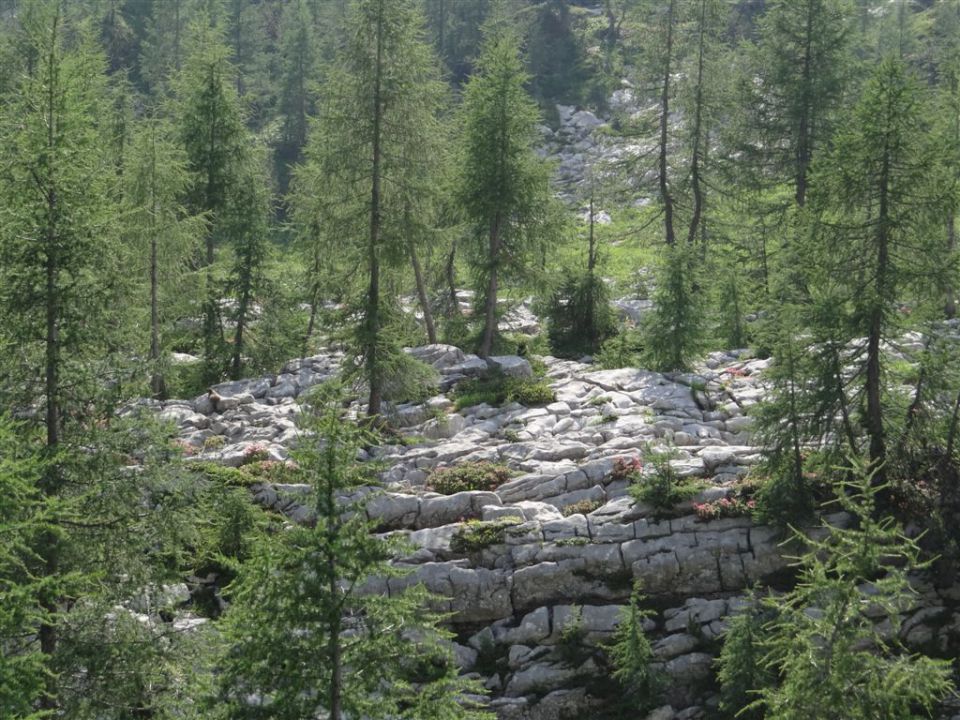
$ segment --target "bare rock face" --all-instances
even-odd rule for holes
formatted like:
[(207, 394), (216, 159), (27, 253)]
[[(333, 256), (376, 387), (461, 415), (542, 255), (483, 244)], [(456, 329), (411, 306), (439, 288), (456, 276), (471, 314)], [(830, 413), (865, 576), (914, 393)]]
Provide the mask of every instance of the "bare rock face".
[[(617, 694), (604, 644), (612, 637), (636, 581), (657, 611), (644, 625), (654, 647), (656, 668), (667, 676), (669, 692), (648, 718), (701, 719), (716, 702), (713, 660), (729, 616), (743, 605), (745, 590), (782, 573), (788, 564), (777, 532), (741, 516), (705, 521), (694, 512), (694, 503), (720, 501), (761, 457), (751, 442), (749, 409), (762, 395), (761, 374), (767, 363), (737, 354), (711, 356), (699, 375), (669, 376), (638, 369), (601, 370), (576, 362), (544, 358), (556, 401), (544, 407), (478, 405), (453, 412), (451, 400), (441, 395), (422, 404), (395, 407), (395, 425), (417, 442), (371, 449), (369, 455), (382, 465), (385, 488), (367, 497), (366, 513), (380, 531), (404, 534), (413, 549), (401, 562), (411, 570), (407, 576), (370, 584), (369, 591), (389, 593), (419, 582), (436, 594), (456, 636), (455, 654), (462, 671), (480, 674), (490, 693), (490, 707), (504, 720), (538, 720), (594, 716)], [(296, 396), (334, 373), (341, 357), (331, 354), (289, 362), (278, 376), (219, 385), (193, 402), (171, 401), (158, 406), (159, 415), (177, 426), (184, 443), (196, 448), (196, 458), (232, 465), (244, 462), (251, 452), (282, 460), (298, 440)], [(629, 471), (650, 475), (652, 453), (669, 450), (673, 472), (702, 485), (698, 496), (667, 510), (636, 502), (628, 493)], [(532, 376), (531, 364), (519, 357), (475, 358), (450, 345), (408, 349), (410, 354), (434, 367), (452, 383), (494, 369), (514, 377)], [(479, 461), (508, 465), (513, 477), (495, 489), (442, 495), (429, 491), (429, 474), (436, 468)], [(903, 625), (910, 642), (946, 644), (949, 632), (960, 632), (960, 620), (948, 616), (956, 601), (929, 591), (923, 600), (932, 611), (915, 613)], [(304, 485), (252, 485), (255, 501), (298, 522), (309, 522)]]

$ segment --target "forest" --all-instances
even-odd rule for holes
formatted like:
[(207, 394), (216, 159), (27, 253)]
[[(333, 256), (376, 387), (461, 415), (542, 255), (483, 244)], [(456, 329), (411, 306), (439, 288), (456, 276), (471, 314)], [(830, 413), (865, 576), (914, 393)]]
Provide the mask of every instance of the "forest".
[(0, 0), (0, 720), (261, 720), (874, 719), (960, 719), (960, 337), (957, 215), (960, 210), (960, 0)]

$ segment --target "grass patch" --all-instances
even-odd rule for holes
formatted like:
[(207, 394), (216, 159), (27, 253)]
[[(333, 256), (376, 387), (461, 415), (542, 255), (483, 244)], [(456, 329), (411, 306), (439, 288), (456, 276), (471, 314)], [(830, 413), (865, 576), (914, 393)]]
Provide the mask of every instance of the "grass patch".
[(509, 377), (502, 374), (492, 374), (485, 377), (468, 380), (460, 383), (456, 388), (453, 399), (457, 410), (484, 403), (493, 406), (499, 406), (512, 402), (517, 402), (529, 407), (544, 405), (554, 402), (556, 398), (555, 393), (546, 381)]
[(436, 469), (429, 476), (427, 483), (434, 491), (444, 495), (450, 495), (465, 491), (492, 491), (510, 479), (512, 473), (508, 467), (504, 465), (485, 461), (465, 462), (453, 466)]

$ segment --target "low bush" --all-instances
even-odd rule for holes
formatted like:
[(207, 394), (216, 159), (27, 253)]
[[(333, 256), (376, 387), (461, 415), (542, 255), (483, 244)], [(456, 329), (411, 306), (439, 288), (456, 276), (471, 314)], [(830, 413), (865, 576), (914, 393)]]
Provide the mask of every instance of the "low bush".
[(484, 403), (494, 406), (498, 406), (511, 402), (516, 402), (528, 406), (546, 405), (555, 401), (555, 393), (545, 381), (509, 377), (502, 374), (492, 374), (485, 377), (467, 380), (459, 384), (454, 394), (455, 406), (457, 410), (467, 407)]
[(602, 506), (602, 502), (594, 500), (585, 499), (562, 508), (561, 512), (565, 517), (577, 514), (582, 514), (586, 515)]
[(633, 325), (623, 325), (617, 334), (611, 337), (603, 343), (594, 357), (595, 363), (604, 369), (615, 369), (627, 367), (638, 367), (642, 364), (640, 358), (643, 351), (643, 339), (638, 330)]
[(505, 543), (507, 528), (519, 524), (519, 520), (515, 518), (503, 518), (493, 521), (469, 521), (451, 537), (451, 551), (460, 554), (468, 554), (475, 553), (494, 545)]
[(494, 490), (510, 478), (511, 472), (507, 466), (485, 461), (477, 462), (464, 462), (453, 466), (440, 468), (433, 471), (426, 482), (435, 492), (446, 495), (450, 495), (464, 491), (489, 491)]
[(680, 478), (670, 464), (671, 453), (656, 452), (651, 457), (652, 472), (645, 475), (634, 474), (635, 479), (628, 489), (635, 501), (647, 504), (661, 512), (669, 512), (678, 504), (691, 498), (701, 491), (703, 483)]

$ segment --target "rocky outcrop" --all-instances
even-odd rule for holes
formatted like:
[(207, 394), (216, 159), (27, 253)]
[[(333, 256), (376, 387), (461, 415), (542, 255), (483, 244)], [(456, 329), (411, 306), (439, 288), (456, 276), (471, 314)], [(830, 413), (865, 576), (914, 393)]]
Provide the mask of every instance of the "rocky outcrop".
[[(665, 702), (650, 718), (702, 718), (716, 701), (713, 663), (728, 616), (742, 605), (745, 590), (755, 584), (788, 579), (788, 562), (775, 531), (739, 516), (703, 522), (693, 511), (693, 503), (722, 499), (761, 460), (752, 442), (749, 409), (762, 395), (764, 362), (737, 352), (711, 355), (699, 374), (666, 375), (635, 369), (603, 370), (577, 362), (546, 358), (547, 376), (557, 400), (543, 407), (477, 405), (454, 411), (452, 400), (441, 394), (425, 403), (392, 407), (394, 422), (415, 442), (373, 448), (368, 455), (382, 464), (385, 489), (370, 496), (365, 509), (381, 532), (404, 535), (411, 550), (401, 561), (411, 572), (369, 588), (387, 594), (419, 581), (435, 593), (457, 636), (455, 654), (463, 672), (477, 675), (491, 692), (491, 706), (503, 720), (543, 720), (599, 713), (616, 694), (604, 645), (611, 637), (635, 581), (639, 581), (653, 611), (646, 628), (654, 643), (656, 668), (668, 678)], [(296, 440), (296, 396), (334, 373), (340, 357), (334, 353), (289, 363), (278, 376), (219, 385), (193, 402), (172, 401), (156, 406), (161, 417), (178, 425), (183, 443), (199, 458), (231, 465), (242, 463), (252, 448), (282, 460)], [(672, 470), (703, 483), (699, 495), (666, 513), (632, 500), (621, 468), (627, 463), (649, 473), (652, 454), (669, 449)], [(902, 632), (913, 646), (954, 647), (960, 635), (960, 617), (953, 611), (960, 598), (917, 581), (923, 608), (906, 619)], [(507, 464), (515, 475), (495, 490), (440, 495), (430, 490), (430, 473), (438, 468), (478, 460)], [(412, 354), (455, 382), (495, 368), (507, 374), (527, 375), (531, 365), (519, 357), (492, 358), (489, 363), (448, 345), (411, 349)], [(298, 522), (307, 521), (306, 486), (261, 484), (251, 487), (256, 501)], [(473, 532), (480, 541), (463, 542)], [(828, 521), (846, 522), (841, 514)]]

